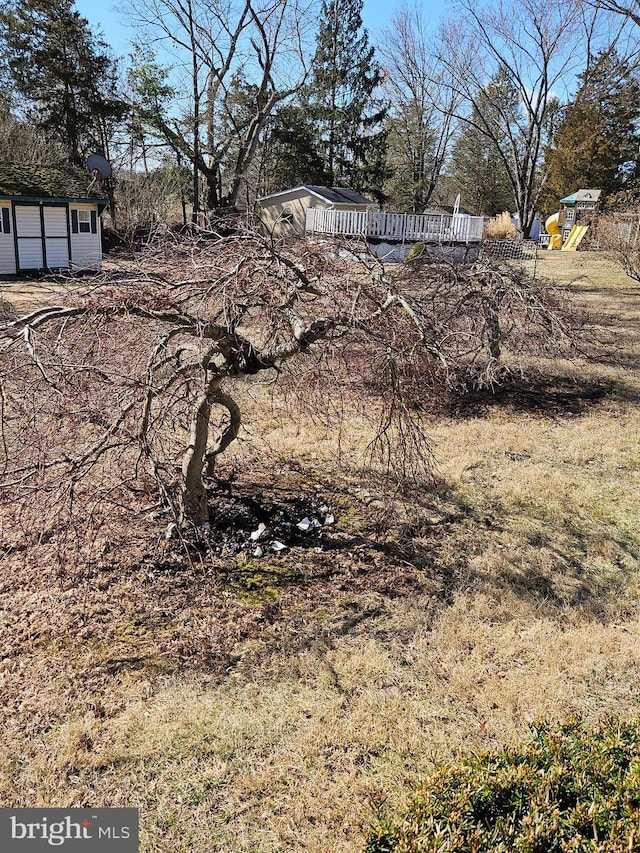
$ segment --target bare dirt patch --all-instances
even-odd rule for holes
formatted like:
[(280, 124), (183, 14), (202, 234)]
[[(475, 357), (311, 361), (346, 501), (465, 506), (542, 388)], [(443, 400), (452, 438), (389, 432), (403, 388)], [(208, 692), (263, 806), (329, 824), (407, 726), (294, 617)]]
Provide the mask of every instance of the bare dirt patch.
[(10, 315), (16, 315), (46, 304), (56, 304), (60, 299), (77, 289), (85, 288), (89, 278), (88, 276), (64, 277), (7, 278), (0, 281), (0, 317)]

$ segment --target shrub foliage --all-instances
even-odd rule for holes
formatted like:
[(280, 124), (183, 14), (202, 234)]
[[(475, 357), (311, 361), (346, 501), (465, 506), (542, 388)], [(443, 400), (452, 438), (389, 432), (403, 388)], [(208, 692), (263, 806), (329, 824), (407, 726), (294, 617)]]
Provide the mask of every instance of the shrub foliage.
[(508, 853), (570, 853), (632, 853), (640, 850), (640, 721), (625, 722), (612, 718), (592, 728), (577, 719), (556, 727), (545, 724), (532, 725), (532, 735), (524, 744), (496, 752), (466, 755), (458, 764), (443, 766), (416, 791), (398, 819), (382, 813), (368, 833), (366, 853), (439, 853), (446, 851)]

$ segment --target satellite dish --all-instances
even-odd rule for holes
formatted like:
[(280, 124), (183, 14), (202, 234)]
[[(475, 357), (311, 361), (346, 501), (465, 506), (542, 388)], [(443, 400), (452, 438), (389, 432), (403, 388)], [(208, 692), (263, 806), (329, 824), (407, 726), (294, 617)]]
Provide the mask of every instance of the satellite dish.
[(87, 168), (93, 179), (97, 181), (111, 177), (112, 172), (111, 166), (108, 161), (102, 156), (98, 154), (91, 154), (87, 159)]
[(102, 156), (98, 154), (90, 154), (87, 159), (87, 167), (92, 179), (87, 191), (88, 197), (95, 183), (100, 183), (103, 179), (107, 179), (112, 175), (112, 170), (108, 161)]

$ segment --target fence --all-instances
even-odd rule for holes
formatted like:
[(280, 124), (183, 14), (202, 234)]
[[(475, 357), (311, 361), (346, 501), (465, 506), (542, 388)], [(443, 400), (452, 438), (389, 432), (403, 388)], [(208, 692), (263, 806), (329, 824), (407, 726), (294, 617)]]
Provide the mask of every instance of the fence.
[(531, 240), (514, 241), (510, 240), (485, 240), (482, 244), (480, 258), (484, 257), (498, 262), (516, 265), (524, 269), (531, 277), (535, 277), (537, 269), (538, 243)]
[(363, 236), (369, 238), (406, 242), (459, 242), (463, 243), (478, 242), (482, 239), (484, 221), (483, 217), (474, 217), (462, 214), (405, 214), (380, 211), (363, 211), (313, 208), (306, 211), (306, 232), (311, 233), (319, 233), (344, 236)]

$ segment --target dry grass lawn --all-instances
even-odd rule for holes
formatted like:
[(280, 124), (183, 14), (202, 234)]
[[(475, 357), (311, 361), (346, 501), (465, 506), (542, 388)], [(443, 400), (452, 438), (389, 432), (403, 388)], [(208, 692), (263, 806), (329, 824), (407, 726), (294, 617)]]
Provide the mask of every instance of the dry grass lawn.
[(534, 718), (562, 719), (575, 712), (593, 720), (611, 712), (630, 717), (640, 712), (639, 556), (640, 552), (640, 287), (596, 254), (548, 252), (540, 260), (539, 273), (570, 283), (577, 297), (596, 313), (603, 334), (594, 359), (539, 364), (539, 376), (522, 390), (471, 404), (454, 416), (432, 417), (430, 428), (442, 483), (435, 492), (424, 485), (390, 511), (358, 473), (358, 423), (342, 439), (343, 466), (336, 470), (336, 438), (312, 423), (283, 426), (276, 414), (237, 451), (250, 481), (274, 478), (292, 490), (321, 491), (335, 512), (341, 547), (296, 552), (261, 563), (234, 559), (229, 571), (153, 571), (158, 557), (139, 530), (121, 537), (118, 560), (61, 580), (47, 573), (46, 546), (39, 553), (7, 554), (0, 580), (2, 718), (0, 752), (0, 806), (139, 806), (143, 853), (171, 851), (242, 853), (352, 853), (363, 849), (363, 833), (382, 799), (394, 806), (436, 762), (463, 750), (491, 747), (520, 738)]

